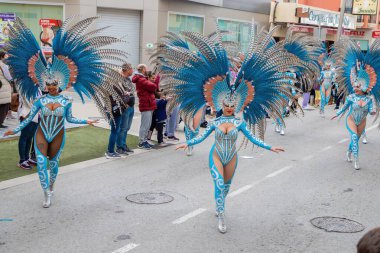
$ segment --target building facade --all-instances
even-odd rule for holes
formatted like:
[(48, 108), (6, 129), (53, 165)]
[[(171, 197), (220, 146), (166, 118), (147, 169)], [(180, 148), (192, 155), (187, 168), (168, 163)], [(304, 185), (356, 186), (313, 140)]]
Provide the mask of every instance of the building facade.
[(236, 0), (236, 6), (225, 7), (224, 1), (220, 0), (205, 1), (199, 0), (125, 0), (51, 0), (5, 1), (0, 0), (0, 13), (14, 13), (21, 18), (32, 30), (37, 37), (41, 35), (40, 19), (46, 19), (63, 20), (74, 15), (84, 18), (98, 15), (102, 17), (96, 25), (100, 27), (109, 26), (108, 34), (121, 38), (127, 43), (115, 46), (126, 51), (130, 54), (130, 61), (134, 66), (141, 62), (148, 63), (158, 38), (166, 33), (166, 31), (178, 32), (182, 30), (191, 30), (206, 34), (215, 31), (215, 23), (217, 22), (221, 29), (225, 29), (233, 32), (228, 39), (238, 41), (243, 48), (247, 48), (252, 25), (254, 21), (254, 32), (264, 26), (269, 26), (269, 15), (270, 3), (266, 0), (261, 0), (259, 13), (251, 12), (255, 9), (241, 10), (249, 1)]
[[(270, 22), (272, 26), (280, 25), (281, 29), (274, 35), (281, 39), (291, 25), (296, 32), (309, 33), (324, 41), (329, 45), (333, 44), (337, 39), (337, 30), (339, 22), (340, 8), (341, 0), (331, 0), (327, 1), (313, 0), (282, 0), (278, 1), (271, 1)], [(379, 15), (352, 15), (352, 8), (353, 0), (345, 0), (345, 13), (343, 25), (343, 36), (356, 41), (363, 51), (367, 50), (372, 42), (380, 35), (380, 31), (377, 31), (379, 22)], [(379, 6), (377, 11), (379, 12)]]

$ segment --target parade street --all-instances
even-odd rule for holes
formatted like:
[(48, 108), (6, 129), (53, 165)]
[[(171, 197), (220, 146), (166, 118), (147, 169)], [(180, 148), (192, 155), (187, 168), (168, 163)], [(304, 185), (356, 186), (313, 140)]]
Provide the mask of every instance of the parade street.
[[(0, 183), (0, 252), (56, 252), (103, 252), (107, 253), (138, 252), (264, 252), (320, 252), (343, 253), (356, 252), (357, 241), (369, 230), (379, 225), (380, 217), (380, 169), (380, 156), (378, 150), (380, 138), (376, 125), (372, 125), (372, 117), (368, 117), (367, 128), (368, 144), (360, 144), (360, 158), (361, 170), (354, 170), (353, 165), (345, 161), (345, 153), (349, 142), (344, 120), (329, 121), (334, 112), (333, 107), (328, 106), (325, 120), (319, 116), (318, 110), (306, 111), (305, 117), (297, 118), (293, 116), (286, 118), (287, 127), (285, 137), (274, 132), (272, 121), (267, 119), (266, 143), (284, 147), (287, 152), (279, 154), (256, 148), (252, 153), (251, 148), (239, 151), (239, 165), (226, 202), (226, 221), (228, 229), (226, 234), (219, 234), (215, 215), (213, 185), (208, 167), (208, 156), (213, 137), (195, 147), (193, 156), (187, 157), (183, 151), (175, 151), (175, 145), (129, 156), (125, 158), (99, 163), (89, 161), (87, 166), (68, 172), (63, 168), (59, 177), (50, 208), (42, 208), (42, 193), (37, 175), (33, 175), (33, 181), (4, 188), (4, 182)], [(357, 233), (345, 233), (327, 232), (312, 225), (310, 220), (322, 216), (340, 217), (356, 221), (366, 228)], [(125, 199), (129, 194), (157, 192), (162, 198), (172, 202), (161, 204), (136, 204)]]

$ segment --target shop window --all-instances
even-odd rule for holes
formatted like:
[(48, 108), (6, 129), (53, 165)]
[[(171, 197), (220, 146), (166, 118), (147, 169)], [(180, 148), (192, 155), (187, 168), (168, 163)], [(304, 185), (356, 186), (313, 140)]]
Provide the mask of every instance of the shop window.
[(5, 3), (0, 3), (0, 13), (15, 13), (17, 17), (21, 18), (26, 25), (26, 26), (30, 28), (34, 35), (38, 39), (40, 37), (41, 29), (39, 22), (40, 19), (56, 19), (63, 20), (63, 6), (53, 5), (41, 5), (27, 4)]
[(173, 13), (169, 13), (168, 22), (168, 31), (176, 33), (178, 33), (182, 31), (190, 31), (197, 32), (203, 34), (204, 22), (204, 17), (194, 16), (185, 14)]
[(254, 27), (254, 31), (252, 31), (252, 24), (249, 22), (237, 21), (222, 19), (218, 19), (218, 24), (220, 28), (220, 30), (226, 30), (231, 32), (231, 33), (223, 36), (223, 40), (228, 41), (233, 41), (239, 43), (240, 47), (241, 47), (242, 51), (247, 51), (249, 47), (250, 40), (251, 34), (252, 32), (255, 34), (257, 29), (257, 25), (255, 23)]

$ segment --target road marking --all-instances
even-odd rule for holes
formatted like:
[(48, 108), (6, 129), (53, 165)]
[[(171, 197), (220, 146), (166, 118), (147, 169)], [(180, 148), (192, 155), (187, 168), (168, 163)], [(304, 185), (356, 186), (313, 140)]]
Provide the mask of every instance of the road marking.
[(337, 143), (340, 144), (341, 144), (349, 140), (350, 139), (346, 138), (341, 140)]
[(310, 155), (305, 157), (301, 160), (306, 161), (314, 158), (314, 156), (313, 155)]
[(274, 177), (288, 170), (294, 166), (287, 166), (274, 172), (266, 176), (266, 178), (269, 178)]
[(123, 247), (116, 250), (111, 253), (124, 253), (129, 251), (139, 246), (139, 244), (129, 243), (131, 244), (128, 244), (124, 246)]
[(235, 196), (236, 196), (246, 191), (247, 191), (253, 187), (252, 185), (247, 185), (245, 186), (244, 186), (230, 193), (227, 197), (232, 198)]
[(332, 146), (328, 146), (324, 148), (320, 151), (322, 152), (326, 151), (332, 148)]
[(370, 131), (376, 128), (377, 126), (378, 128), (378, 125), (374, 125), (366, 129), (366, 131)]
[(199, 215), (204, 212), (208, 210), (204, 208), (200, 208), (198, 209), (197, 209), (191, 212), (186, 215), (179, 218), (173, 221), (172, 224), (179, 224), (183, 223), (192, 218)]

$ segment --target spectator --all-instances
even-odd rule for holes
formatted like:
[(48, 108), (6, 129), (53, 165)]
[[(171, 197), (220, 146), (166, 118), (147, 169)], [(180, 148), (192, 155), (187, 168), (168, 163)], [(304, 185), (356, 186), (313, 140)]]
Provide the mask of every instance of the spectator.
[(179, 106), (178, 106), (174, 108), (171, 114), (167, 120), (166, 121), (166, 134), (169, 142), (170, 141), (179, 141), (179, 137), (178, 139), (175, 135), (175, 130), (177, 129), (178, 123), (179, 110)]
[[(123, 113), (124, 108), (112, 97), (110, 97), (111, 99), (112, 111), (113, 121), (111, 118), (110, 121), (111, 131), (109, 139), (108, 148), (106, 154), (105, 152), (105, 156), (107, 159), (116, 158), (121, 158), (121, 156), (119, 153), (115, 152), (115, 148), (116, 140), (119, 134), (120, 130), (120, 126), (121, 116)], [(123, 92), (118, 88), (114, 85), (114, 89), (118, 94), (121, 98), (123, 96)], [(127, 156), (127, 153), (122, 154)]]
[[(6, 128), (8, 127), (3, 125), (5, 119), (8, 113), (10, 107), (11, 99), (12, 88), (9, 82), (6, 77), (5, 73), (1, 67), (0, 69), (0, 128)], [(1, 59), (0, 62), (2, 62)]]
[[(32, 120), (25, 128), (21, 130), (21, 133), (18, 144), (19, 156), (20, 158), (18, 166), (19, 167), (26, 170), (30, 170), (32, 168), (31, 165), (36, 165), (37, 163), (35, 159), (35, 155), (33, 145), (33, 139), (38, 126), (38, 113)], [(18, 112), (20, 123), (25, 120), (30, 112), (32, 105), (32, 101), (28, 101), (26, 98), (21, 96), (19, 105)], [(40, 95), (41, 93), (37, 94)]]
[(10, 73), (8, 65), (4, 63), (8, 57), (8, 56), (5, 51), (0, 51), (0, 70), (5, 78), (11, 86), (11, 101), (9, 107), (9, 109), (6, 116), (8, 119), (16, 119), (12, 114), (12, 110), (17, 111), (18, 105), (19, 107), (19, 99), (17, 91), (13, 81), (13, 79)]
[(167, 117), (166, 112), (166, 106), (167, 102), (166, 98), (161, 89), (161, 91), (157, 92), (156, 95), (156, 102), (157, 108), (154, 112), (153, 114), (154, 116), (152, 120), (152, 124), (149, 133), (150, 137), (152, 134), (154, 129), (158, 130), (157, 131), (157, 134), (158, 146), (165, 146), (166, 144), (163, 140), (163, 130), (165, 122)]
[(366, 233), (359, 241), (357, 245), (357, 253), (380, 253), (380, 227), (373, 229)]
[(153, 112), (156, 108), (155, 95), (156, 90), (157, 92), (157, 85), (154, 83), (148, 80), (147, 75), (147, 66), (144, 64), (139, 64), (136, 72), (131, 81), (136, 84), (137, 95), (139, 100), (139, 109), (141, 113), (141, 123), (139, 133), (139, 143), (138, 147), (144, 149), (150, 149), (153, 147), (147, 141), (147, 137), (151, 124), (152, 120)]
[(133, 84), (131, 80), (131, 77), (133, 73), (133, 69), (130, 63), (126, 63), (122, 65), (121, 73), (124, 79), (124, 83), (122, 83), (123, 87), (125, 91), (123, 99), (127, 107), (126, 107), (121, 116), (120, 123), (120, 130), (116, 142), (117, 148), (116, 152), (120, 154), (124, 154), (133, 153), (134, 151), (130, 149), (127, 145), (127, 136), (132, 124), (133, 119), (134, 115), (135, 95), (135, 89)]

